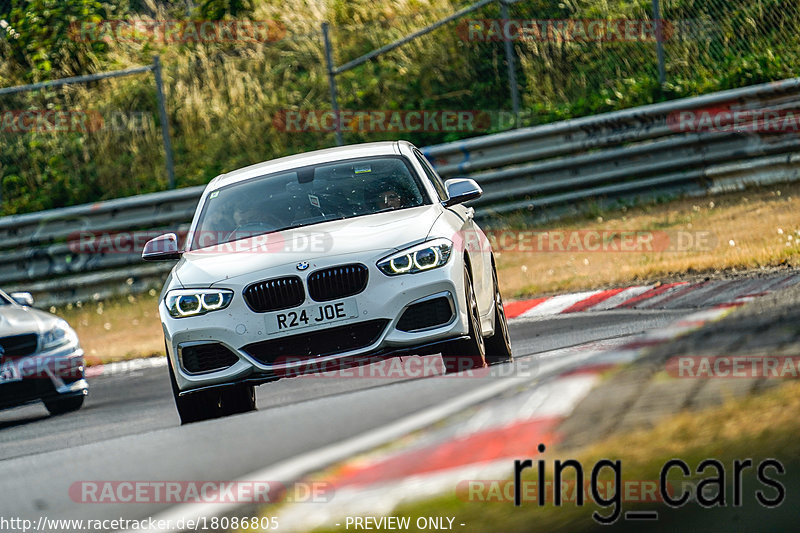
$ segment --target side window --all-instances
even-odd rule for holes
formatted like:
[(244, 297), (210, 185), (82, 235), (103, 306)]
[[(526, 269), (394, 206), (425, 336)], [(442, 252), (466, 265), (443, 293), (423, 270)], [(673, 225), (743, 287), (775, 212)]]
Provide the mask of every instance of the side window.
[(443, 182), (440, 177), (431, 167), (427, 160), (420, 152), (415, 150), (414, 153), (418, 161), (423, 168), (426, 175), (433, 185), (441, 202), (448, 198), (447, 192)]

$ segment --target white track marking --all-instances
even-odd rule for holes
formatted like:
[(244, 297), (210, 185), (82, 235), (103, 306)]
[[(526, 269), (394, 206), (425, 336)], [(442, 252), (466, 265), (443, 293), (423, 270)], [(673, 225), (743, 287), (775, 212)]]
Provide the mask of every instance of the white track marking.
[(645, 286), (636, 286), (628, 288), (590, 308), (592, 311), (612, 309), (630, 299), (640, 295), (654, 287), (653, 285), (649, 285)]
[(164, 367), (167, 363), (167, 357), (147, 357), (115, 362), (104, 364), (90, 366), (86, 368), (86, 377), (91, 378), (117, 376), (125, 375), (127, 377), (140, 371), (146, 369)]
[(560, 295), (552, 297), (536, 306), (521, 314), (520, 317), (525, 318), (558, 314), (576, 303), (603, 291), (589, 291), (584, 292)]

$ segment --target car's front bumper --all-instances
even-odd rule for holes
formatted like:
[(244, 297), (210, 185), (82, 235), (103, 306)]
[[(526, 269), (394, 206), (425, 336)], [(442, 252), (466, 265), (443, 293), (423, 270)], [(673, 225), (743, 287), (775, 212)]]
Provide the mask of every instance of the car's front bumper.
[[(468, 332), (467, 317), (460, 297), (463, 293), (463, 259), (455, 255), (445, 266), (421, 273), (389, 277), (380, 272), (373, 262), (360, 261), (369, 267), (369, 280), (365, 291), (355, 295), (359, 316), (316, 328), (310, 327), (291, 333), (268, 334), (266, 330), (266, 313), (257, 313), (250, 310), (244, 301), (242, 290), (249, 283), (262, 279), (298, 274), (293, 268), (273, 271), (268, 276), (258, 277), (237, 283), (218, 283), (214, 287), (234, 290), (234, 296), (228, 308), (196, 317), (176, 318), (170, 316), (163, 301), (159, 307), (169, 355), (172, 360), (178, 387), (183, 393), (240, 382), (258, 383), (301, 374), (307, 369), (334, 368), (337, 361), (364, 362), (405, 354), (437, 353), (443, 342), (464, 337)], [(315, 353), (291, 353), (270, 363), (253, 356), (251, 346), (268, 341), (291, 343), (293, 336), (314, 335), (338, 328), (345, 328), (380, 320), (386, 324), (372, 342), (354, 349), (319, 355)], [(188, 373), (181, 362), (181, 352), (186, 346), (199, 343), (218, 343), (236, 355), (236, 362), (224, 369), (202, 373)], [(433, 297), (446, 297), (452, 306), (452, 316), (447, 322), (433, 327), (411, 332), (398, 329), (398, 322), (408, 307)], [(315, 266), (321, 268), (347, 263), (349, 258), (337, 257)], [(317, 303), (307, 297), (300, 307)]]
[(0, 408), (12, 407), (34, 401), (56, 399), (86, 395), (88, 391), (88, 385), (85, 378), (84, 352), (76, 342), (71, 344), (45, 352), (38, 353), (19, 358), (4, 360), (2, 365), (15, 365), (20, 379), (0, 384)]

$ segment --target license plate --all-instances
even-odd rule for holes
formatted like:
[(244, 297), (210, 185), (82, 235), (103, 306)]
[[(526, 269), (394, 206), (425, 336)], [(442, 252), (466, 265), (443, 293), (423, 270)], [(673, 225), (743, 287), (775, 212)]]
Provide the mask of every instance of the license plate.
[(19, 381), (21, 380), (19, 369), (16, 365), (9, 364), (5, 364), (0, 367), (0, 384)]
[(271, 334), (315, 326), (319, 326), (351, 318), (358, 317), (358, 309), (355, 298), (340, 301), (316, 304), (286, 311), (269, 314), (266, 319), (266, 333)]

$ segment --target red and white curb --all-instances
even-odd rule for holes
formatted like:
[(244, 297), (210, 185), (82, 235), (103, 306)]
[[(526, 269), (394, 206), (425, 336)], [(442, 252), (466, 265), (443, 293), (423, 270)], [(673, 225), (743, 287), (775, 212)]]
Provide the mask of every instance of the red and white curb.
[(87, 366), (85, 370), (85, 374), (87, 378), (96, 378), (102, 376), (106, 377), (119, 376), (124, 376), (129, 377), (145, 369), (165, 367), (167, 363), (167, 358), (162, 356), (152, 357), (134, 359), (102, 364)]
[(704, 298), (713, 298), (719, 294), (734, 287), (738, 288), (743, 292), (730, 299), (758, 296), (798, 282), (799, 275), (792, 273), (784, 277), (746, 280), (713, 280), (697, 282), (677, 282), (626, 287), (565, 294), (511, 302), (507, 302), (504, 307), (508, 318), (532, 318), (579, 312), (629, 309), (635, 307), (653, 308), (667, 304), (697, 291), (702, 291)]
[(505, 304), (507, 318), (522, 318), (548, 316), (566, 313), (628, 308), (690, 284), (687, 281), (660, 285), (648, 285), (573, 293), (513, 302)]

